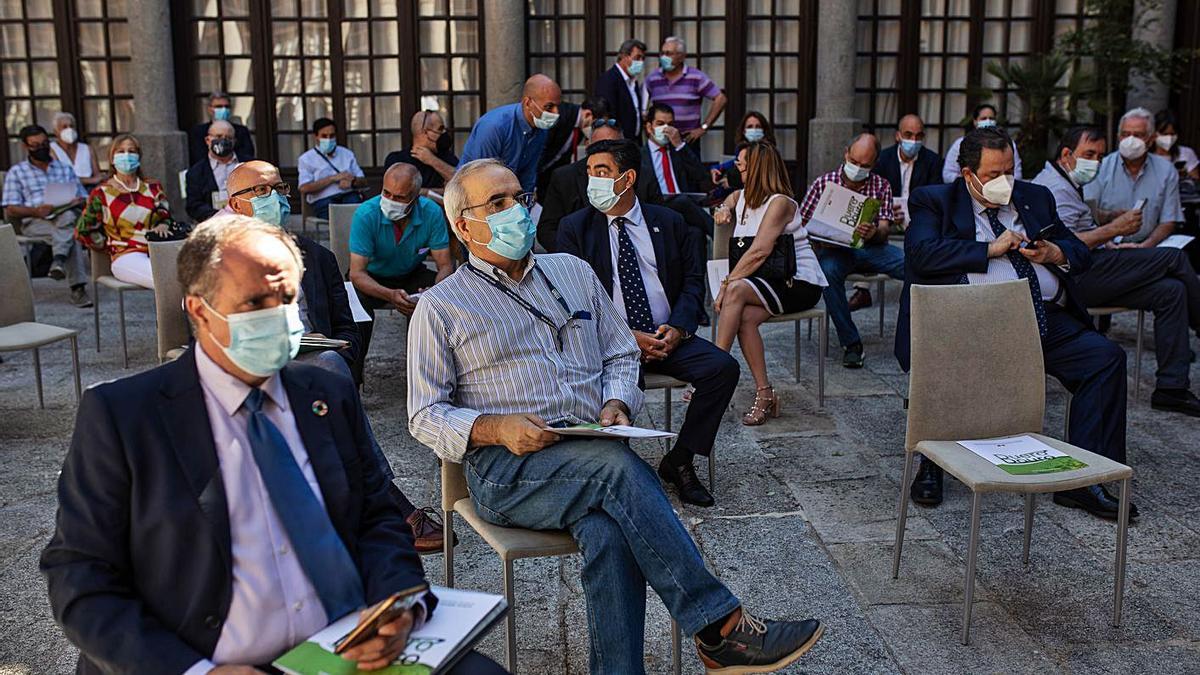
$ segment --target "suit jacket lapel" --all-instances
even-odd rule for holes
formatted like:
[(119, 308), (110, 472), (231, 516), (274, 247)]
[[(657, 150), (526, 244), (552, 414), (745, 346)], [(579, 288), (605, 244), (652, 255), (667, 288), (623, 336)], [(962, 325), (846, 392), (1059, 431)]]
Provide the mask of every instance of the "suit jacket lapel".
[(1042, 224), (1034, 220), (1030, 206), (1023, 198), (1020, 192), (1014, 189), (1012, 197), (1012, 201), (1013, 207), (1026, 232), (1026, 236), (1032, 240), (1038, 237), (1042, 228)]
[(326, 510), (338, 531), (345, 530), (347, 519), (344, 511), (349, 503), (349, 484), (341, 458), (328, 421), (341, 411), (331, 411), (335, 415), (319, 415), (314, 410), (314, 404), (320, 401), (329, 405), (329, 397), (319, 383), (297, 373), (294, 369), (286, 367), (280, 374), (296, 424), (324, 498)]
[(952, 194), (954, 199), (953, 223), (957, 231), (958, 239), (975, 240), (975, 213), (973, 207), (974, 202), (967, 188), (964, 180), (960, 177), (953, 183), (954, 187)]
[(654, 252), (658, 277), (664, 288), (668, 287), (666, 275), (666, 258), (667, 254), (666, 247), (665, 234), (662, 232), (658, 222), (652, 219), (645, 205), (642, 205), (643, 218), (649, 230), (649, 234), (652, 241)]
[(156, 408), (176, 456), (202, 512), (212, 526), (212, 531), (226, 568), (232, 569), (228, 507), (211, 427), (195, 361), (194, 350), (201, 348), (194, 343), (178, 360), (164, 368), (163, 401)]

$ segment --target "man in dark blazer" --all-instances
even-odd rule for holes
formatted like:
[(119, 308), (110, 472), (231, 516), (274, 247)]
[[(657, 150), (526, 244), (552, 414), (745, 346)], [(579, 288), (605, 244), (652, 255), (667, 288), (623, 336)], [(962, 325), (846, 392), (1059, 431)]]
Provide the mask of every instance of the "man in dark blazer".
[(200, 223), (214, 215), (218, 212), (213, 206), (211, 195), (220, 190), (210, 164), (210, 159), (206, 156), (188, 168), (185, 177), (186, 195), (185, 209), (189, 217), (195, 222)]
[(620, 45), (616, 63), (599, 77), (593, 89), (595, 95), (606, 100), (625, 137), (636, 140), (640, 138), (642, 124), (647, 98), (644, 85), (638, 78), (644, 70), (646, 49), (646, 44), (640, 40), (628, 39)]
[[(900, 119), (895, 134), (895, 144), (883, 150), (873, 171), (889, 181), (894, 197), (906, 200), (913, 191), (923, 186), (942, 184), (941, 170), (944, 162), (939, 154), (924, 146), (925, 132), (923, 121), (917, 114), (908, 114)], [(896, 217), (893, 222), (902, 226), (906, 225), (907, 213), (902, 210), (892, 209)]]
[(686, 223), (704, 236), (712, 237), (713, 231), (713, 221), (711, 215), (692, 197), (683, 193), (697, 194), (710, 192), (713, 188), (711, 172), (702, 165), (695, 154), (689, 150), (681, 134), (674, 126), (674, 110), (666, 103), (656, 103), (650, 106), (644, 126), (647, 140), (643, 148), (640, 173), (656, 179), (663, 197), (663, 205), (681, 214)]
[[(1122, 463), (1126, 462), (1126, 356), (1122, 349), (1095, 331), (1085, 307), (1080, 303), (1074, 279), (1091, 264), (1088, 249), (1059, 219), (1051, 192), (1039, 185), (1013, 181), (1014, 163), (1010, 137), (1001, 129), (985, 128), (971, 131), (962, 142), (959, 157), (961, 177), (950, 184), (918, 188), (910, 198), (911, 222), (905, 237), (906, 280), (897, 324), (896, 355), (903, 369), (909, 369), (909, 288), (911, 284), (946, 285), (1028, 278), (1034, 299), (1046, 370), (1073, 393), (1069, 432), (1072, 443)], [(1055, 494), (1054, 502), (1116, 520), (1120, 502), (1099, 485)], [(915, 502), (935, 506), (942, 499), (942, 471), (932, 462), (924, 461), (910, 490)], [(1130, 516), (1137, 512), (1131, 503)]]
[(710, 455), (721, 419), (738, 384), (739, 366), (729, 354), (694, 335), (703, 310), (705, 268), (695, 234), (673, 210), (640, 202), (632, 188), (637, 182), (641, 153), (637, 143), (629, 139), (593, 143), (588, 149), (589, 197), (591, 205), (564, 218), (558, 232), (558, 250), (588, 261), (629, 325), (642, 352), (643, 372), (664, 374), (691, 383), (695, 389), (675, 445), (658, 466), (659, 477), (675, 486), (683, 502), (710, 507), (715, 500), (697, 477), (693, 465), (694, 455)]
[(234, 128), (229, 122), (217, 121), (210, 124), (205, 139), (208, 149), (203, 157), (189, 168), (185, 175), (186, 193), (186, 212), (196, 222), (201, 222), (215, 215), (223, 206), (220, 202), (228, 199), (227, 181), (240, 162), (234, 153), (233, 144)]
[[(560, 222), (566, 216), (588, 206), (587, 191), (588, 182), (587, 157), (555, 170), (548, 183), (541, 216), (538, 222), (538, 242), (549, 252), (557, 252), (557, 234)], [(635, 189), (641, 203), (660, 204), (663, 197), (652, 174), (639, 173)], [(619, 128), (604, 124), (599, 126), (592, 132), (591, 143), (622, 139)]]
[[(352, 382), (312, 366), (288, 362), (289, 321), (262, 322), (243, 332), (231, 318), (248, 313), (277, 317), (293, 315), (300, 282), (300, 254), (284, 231), (252, 219), (229, 215), (198, 226), (179, 253), (179, 274), (197, 341), (180, 359), (143, 373), (89, 388), (81, 402), (72, 444), (59, 479), (57, 530), (40, 558), (55, 618), (80, 653), (77, 673), (127, 673), (242, 672), (237, 666), (264, 666), (331, 621), (426, 580), (410, 535), (369, 446), (362, 406)], [(381, 628), (378, 635), (345, 656), (368, 670), (381, 667), (402, 653), (409, 629), (436, 609), (436, 597), (425, 593), (416, 608)]]
[(233, 126), (235, 138), (234, 151), (239, 161), (248, 161), (256, 157), (252, 134), (245, 125), (231, 121), (231, 99), (222, 92), (214, 92), (210, 95), (207, 108), (208, 120), (194, 125), (188, 130), (189, 148), (189, 164), (194, 164), (206, 156), (209, 149), (206, 138), (210, 124), (214, 121), (227, 121)]

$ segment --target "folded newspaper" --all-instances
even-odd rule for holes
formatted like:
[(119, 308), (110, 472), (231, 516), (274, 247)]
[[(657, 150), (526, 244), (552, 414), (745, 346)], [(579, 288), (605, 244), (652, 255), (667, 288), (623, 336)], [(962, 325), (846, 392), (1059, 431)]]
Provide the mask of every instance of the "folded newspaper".
[[(370, 672), (374, 675), (436, 675), (447, 671), (489, 631), (509, 609), (503, 596), (435, 586), (430, 588), (439, 601), (430, 621), (410, 634), (405, 650), (397, 661), (388, 667)], [(358, 671), (356, 664), (333, 653), (334, 643), (347, 634), (358, 624), (358, 612), (354, 612), (331, 624), (279, 658), (271, 665), (290, 675), (366, 675), (367, 671)]]
[(980, 456), (1007, 473), (1014, 475), (1030, 475), (1062, 472), (1085, 468), (1087, 464), (1056, 449), (1037, 439), (1027, 435), (1005, 438), (968, 441), (958, 441), (958, 444)]
[(864, 245), (862, 239), (855, 231), (858, 224), (874, 222), (882, 206), (879, 199), (865, 196), (834, 183), (826, 183), (813, 215), (806, 226), (809, 237), (814, 240), (843, 247), (860, 248)]

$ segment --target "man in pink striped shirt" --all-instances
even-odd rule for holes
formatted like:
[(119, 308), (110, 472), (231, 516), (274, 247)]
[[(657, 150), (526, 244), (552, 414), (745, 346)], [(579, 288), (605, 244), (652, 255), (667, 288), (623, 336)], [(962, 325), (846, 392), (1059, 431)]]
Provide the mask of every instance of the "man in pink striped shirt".
[[(682, 133), (684, 141), (694, 150), (699, 150), (694, 146), (720, 116), (727, 103), (727, 97), (720, 87), (701, 70), (683, 65), (687, 55), (686, 44), (681, 37), (669, 36), (663, 42), (659, 59), (660, 67), (646, 78), (645, 86), (652, 102), (669, 104), (675, 113), (674, 126)], [(703, 98), (713, 99), (707, 117), (702, 121), (701, 114)]]

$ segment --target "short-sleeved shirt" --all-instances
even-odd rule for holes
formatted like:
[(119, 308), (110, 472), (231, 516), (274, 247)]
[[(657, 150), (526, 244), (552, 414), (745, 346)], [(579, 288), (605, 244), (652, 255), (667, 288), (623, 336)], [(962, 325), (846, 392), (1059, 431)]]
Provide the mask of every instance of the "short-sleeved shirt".
[(1047, 161), (1043, 170), (1033, 179), (1033, 183), (1044, 186), (1050, 190), (1055, 200), (1057, 213), (1061, 221), (1071, 230), (1076, 233), (1093, 229), (1097, 226), (1091, 212), (1084, 199), (1082, 191), (1057, 165)]
[(408, 275), (421, 265), (430, 250), (445, 250), (449, 245), (449, 235), (443, 211), (434, 201), (425, 197), (419, 197), (406, 219), (402, 236), (397, 242), (397, 226), (382, 214), (379, 195), (359, 204), (352, 221), (349, 246), (351, 253), (368, 258), (367, 272), (375, 277), (394, 278)]
[(536, 186), (537, 169), (547, 136), (546, 131), (531, 126), (526, 119), (520, 102), (492, 109), (479, 118), (466, 142), (459, 167), (475, 160), (489, 158), (500, 160), (516, 174), (524, 190), (533, 191)]
[(43, 205), (46, 186), (51, 183), (73, 183), (76, 187), (76, 197), (86, 199), (88, 194), (80, 182), (71, 166), (52, 158), (45, 172), (26, 160), (14, 165), (7, 173), (4, 179), (2, 199), (0, 203), (3, 207), (16, 206), (31, 208)]
[[(385, 171), (396, 163), (405, 163), (416, 167), (422, 179), (422, 187), (438, 189), (445, 187), (445, 179), (433, 167), (413, 157), (410, 147), (401, 150), (391, 152), (386, 156), (384, 164)], [(435, 154), (438, 159), (453, 167), (458, 166), (459, 160), (451, 148)]]
[[(806, 226), (815, 213), (817, 207), (826, 185), (832, 183), (850, 189), (846, 184), (843, 170), (839, 168), (817, 178), (809, 188), (800, 207), (801, 222)], [(871, 172), (863, 188), (860, 192), (868, 198), (877, 198), (880, 202), (880, 210), (877, 216), (877, 220), (894, 220), (892, 201), (892, 190), (889, 181), (878, 174)]]
[(681, 132), (686, 132), (701, 126), (701, 106), (704, 98), (715, 99), (721, 92), (720, 87), (701, 70), (683, 65), (683, 74), (674, 81), (669, 80), (661, 69), (657, 69), (646, 78), (645, 85), (651, 102), (669, 104), (674, 112), (674, 127)]
[(1129, 242), (1142, 242), (1162, 222), (1182, 222), (1184, 218), (1180, 201), (1178, 172), (1169, 160), (1158, 155), (1148, 154), (1140, 172), (1136, 178), (1131, 177), (1120, 154), (1115, 152), (1105, 157), (1102, 161), (1096, 178), (1084, 187), (1085, 199), (1104, 211), (1131, 209), (1137, 201), (1144, 198), (1146, 202), (1142, 210), (1142, 224), (1138, 232), (1123, 239)]
[[(298, 183), (302, 186), (334, 175), (341, 172), (346, 171), (357, 177), (364, 177), (364, 172), (360, 167), (353, 151), (338, 144), (332, 156), (323, 154), (317, 148), (311, 148), (300, 156), (297, 163), (299, 175)], [(305, 195), (308, 203), (347, 192), (335, 182), (318, 192)]]

